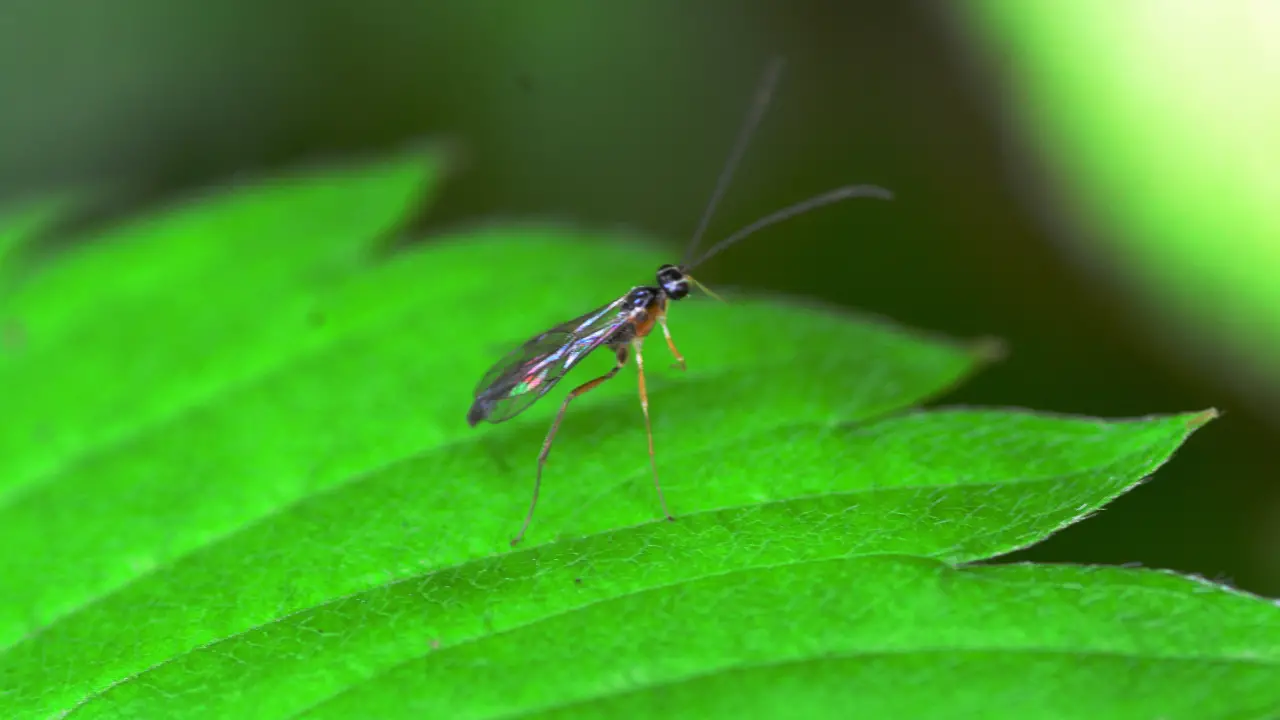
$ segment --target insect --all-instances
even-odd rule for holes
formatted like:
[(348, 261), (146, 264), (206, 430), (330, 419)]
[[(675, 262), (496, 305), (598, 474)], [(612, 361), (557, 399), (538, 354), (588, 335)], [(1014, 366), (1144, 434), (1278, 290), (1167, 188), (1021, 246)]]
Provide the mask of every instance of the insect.
[(532, 500), (520, 531), (510, 544), (514, 547), (524, 537), (536, 508), (543, 470), (554, 439), (570, 402), (613, 378), (634, 355), (654, 483), (665, 519), (672, 520), (659, 480), (646, 392), (642, 343), (656, 325), (660, 327), (678, 368), (684, 370), (687, 364), (675, 344), (665, 319), (669, 302), (684, 299), (694, 287), (717, 299), (721, 299), (694, 279), (688, 272), (729, 246), (766, 227), (824, 205), (856, 197), (893, 198), (887, 190), (869, 185), (843, 186), (779, 210), (744, 227), (712, 246), (707, 252), (690, 261), (754, 131), (768, 105), (782, 69), (781, 59), (772, 60), (758, 85), (754, 99), (681, 265), (663, 264), (656, 273), (656, 285), (635, 287), (610, 303), (544, 331), (510, 352), (484, 375), (476, 387), (467, 420), (472, 428), (482, 421), (501, 423), (518, 415), (550, 391), (573, 367), (598, 348), (607, 347), (615, 356), (615, 366), (606, 373), (578, 385), (567, 394), (547, 434), (538, 457)]

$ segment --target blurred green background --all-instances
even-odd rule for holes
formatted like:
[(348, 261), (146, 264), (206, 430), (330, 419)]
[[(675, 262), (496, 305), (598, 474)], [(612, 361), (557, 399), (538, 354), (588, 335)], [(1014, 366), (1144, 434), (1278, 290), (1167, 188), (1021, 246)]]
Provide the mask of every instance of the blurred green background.
[[(94, 187), (106, 198), (76, 223), (89, 228), (199, 190), (277, 169), (399, 149), (410, 143), (447, 138), (458, 152), (458, 173), (420, 229), (531, 218), (644, 231), (670, 243), (674, 262), (697, 221), (766, 60), (777, 52), (789, 59), (781, 88), (711, 229), (712, 239), (778, 207), (841, 183), (877, 183), (896, 192), (895, 203), (853, 202), (792, 221), (718, 256), (699, 276), (714, 286), (801, 294), (891, 317), (902, 323), (961, 337), (994, 335), (1007, 340), (1011, 356), (945, 401), (1110, 416), (1220, 408), (1228, 414), (1195, 437), (1153, 481), (1017, 559), (1143, 564), (1195, 573), (1280, 597), (1280, 283), (1280, 222), (1272, 208), (1280, 194), (1280, 5), (1262, 3), (942, 2), (466, 2), (290, 0), (174, 3), (157, 0), (0, 0), (0, 202), (69, 187)], [(458, 377), (460, 424), (474, 377)], [(572, 280), (532, 266), (547, 277), (547, 293)], [(636, 267), (636, 283), (650, 281), (653, 268)], [(76, 227), (63, 227), (48, 242), (74, 236)]]

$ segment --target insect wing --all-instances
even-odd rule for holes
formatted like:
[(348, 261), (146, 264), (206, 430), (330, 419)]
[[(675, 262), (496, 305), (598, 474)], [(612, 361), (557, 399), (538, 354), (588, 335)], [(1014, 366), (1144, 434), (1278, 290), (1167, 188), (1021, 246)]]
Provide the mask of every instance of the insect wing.
[(511, 352), (485, 374), (475, 389), (475, 400), (468, 414), (468, 422), (473, 426), (481, 420), (498, 423), (516, 416), (548, 392), (577, 363), (606, 341), (632, 314), (618, 310), (622, 303), (620, 299), (601, 308), (560, 324), (533, 338)]
[(474, 403), (468, 415), (468, 421), (473, 425), (481, 419), (496, 423), (509, 419), (525, 409), (547, 392), (567, 370), (567, 349), (574, 339), (572, 334), (547, 332), (513, 351), (488, 372), (477, 387)]

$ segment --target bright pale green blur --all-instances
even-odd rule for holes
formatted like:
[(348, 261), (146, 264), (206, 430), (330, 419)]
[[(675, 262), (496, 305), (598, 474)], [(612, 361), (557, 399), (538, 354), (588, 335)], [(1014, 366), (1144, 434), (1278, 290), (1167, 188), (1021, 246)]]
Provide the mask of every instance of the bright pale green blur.
[(1280, 211), (1280, 4), (1264, 2), (1192, 2), (1084, 0), (1057, 4), (989, 0), (979, 5), (980, 27), (1011, 84), (1011, 114), (1047, 161), (1062, 196), (1049, 202), (1079, 213), (1067, 219), (1081, 242), (1127, 276), (1169, 328), (1182, 331), (1175, 340), (1196, 354), (1219, 342), (1270, 381), (1280, 383)]

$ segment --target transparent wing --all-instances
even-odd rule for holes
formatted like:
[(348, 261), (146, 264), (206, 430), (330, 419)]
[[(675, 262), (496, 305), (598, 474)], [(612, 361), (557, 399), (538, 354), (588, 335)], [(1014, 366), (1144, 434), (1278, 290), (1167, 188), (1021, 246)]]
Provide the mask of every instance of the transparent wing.
[(482, 420), (497, 423), (510, 419), (529, 407), (556, 385), (563, 376), (582, 359), (608, 340), (611, 335), (631, 318), (632, 313), (625, 309), (622, 298), (596, 310), (560, 324), (532, 338), (513, 350), (486, 372), (475, 388), (473, 404), (468, 414), (468, 422), (473, 426)]

